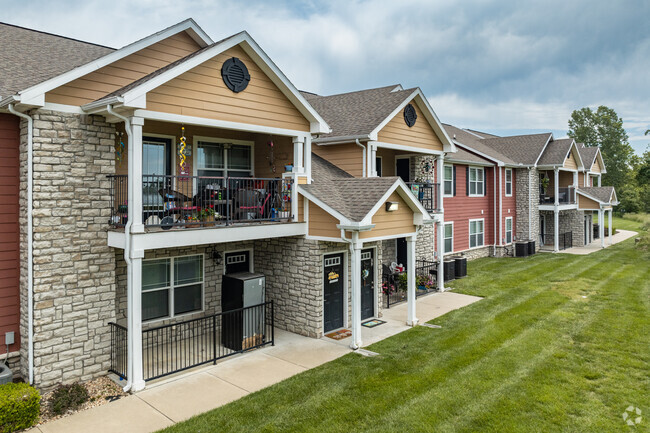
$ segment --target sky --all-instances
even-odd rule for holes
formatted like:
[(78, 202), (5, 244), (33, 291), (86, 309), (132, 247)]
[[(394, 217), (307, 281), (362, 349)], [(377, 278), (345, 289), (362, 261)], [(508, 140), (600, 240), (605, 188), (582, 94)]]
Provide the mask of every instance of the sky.
[(630, 143), (639, 155), (644, 151), (650, 140), (644, 133), (650, 126), (650, 1), (644, 0), (550, 0), (544, 1), (434, 0), (365, 1), (351, 0), (311, 1), (204, 0), (84, 1), (0, 0), (0, 21), (118, 48), (191, 16), (215, 41), (246, 29), (298, 89), (326, 95), (402, 83), (404, 88), (421, 87), (442, 122), (501, 135), (508, 135), (551, 131), (557, 139), (566, 136), (570, 114), (575, 109), (605, 105), (615, 109), (623, 119)]

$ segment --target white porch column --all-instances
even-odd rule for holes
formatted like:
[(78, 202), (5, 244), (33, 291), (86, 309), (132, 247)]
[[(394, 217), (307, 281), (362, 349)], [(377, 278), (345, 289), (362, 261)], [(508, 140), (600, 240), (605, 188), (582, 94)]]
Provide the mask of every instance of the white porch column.
[(130, 251), (130, 258), (131, 264), (127, 266), (127, 324), (128, 334), (127, 338), (128, 354), (128, 359), (127, 376), (131, 383), (131, 390), (135, 392), (143, 389), (145, 385), (143, 374), (142, 337), (142, 306), (141, 302), (142, 262), (144, 255), (144, 251)]
[(437, 277), (437, 284), (439, 292), (444, 292), (444, 155), (440, 155), (437, 159), (436, 173), (437, 177), (438, 188), (436, 192), (437, 207), (439, 212), (438, 219), (436, 223), (437, 237), (438, 264)]
[(406, 240), (407, 246), (407, 326), (416, 326), (418, 322), (416, 315), (416, 262), (415, 258), (416, 252), (416, 235), (408, 237)]
[(579, 185), (578, 174), (577, 170), (576, 172), (573, 173), (573, 186), (574, 188), (572, 197), (573, 203), (576, 203), (577, 201), (577, 189)]
[(559, 252), (559, 169), (555, 168), (554, 171), (554, 252)]
[(359, 232), (352, 232), (351, 257), (351, 287), (352, 325), (351, 323), (352, 339), (349, 347), (354, 350), (358, 349), (362, 346), (361, 329), (361, 251), (363, 244), (359, 239)]
[(599, 174), (598, 177), (598, 187), (601, 187), (601, 176), (603, 175)]
[(609, 235), (608, 237), (609, 245), (611, 245), (613, 244), (612, 233), (613, 232), (612, 225), (612, 215), (613, 209), (611, 209), (609, 210), (608, 227)]
[(304, 157), (304, 153), (305, 137), (294, 137), (293, 140), (294, 149), (293, 164), (293, 173), (304, 173), (304, 167), (303, 163)]
[(378, 177), (376, 162), (377, 158), (377, 147), (375, 143), (369, 140), (368, 145), (369, 158), (368, 165), (369, 169), (368, 171), (370, 177)]
[(604, 212), (605, 212), (602, 208), (598, 210), (599, 214), (599, 233), (601, 248), (605, 248), (605, 244), (604, 225), (605, 221)]
[(305, 171), (307, 175), (307, 184), (311, 183), (312, 176), (311, 169), (311, 157), (312, 139), (311, 135), (305, 136), (305, 150), (304, 159)]
[(144, 227), (142, 219), (143, 201), (142, 195), (143, 191), (143, 173), (142, 169), (143, 165), (143, 158), (142, 129), (145, 120), (141, 117), (130, 117), (130, 122), (132, 127), (131, 142), (128, 148), (128, 157), (133, 164), (128, 164), (132, 170), (128, 175), (129, 192), (128, 203), (128, 209), (131, 210), (129, 217), (132, 221), (131, 233), (144, 233)]

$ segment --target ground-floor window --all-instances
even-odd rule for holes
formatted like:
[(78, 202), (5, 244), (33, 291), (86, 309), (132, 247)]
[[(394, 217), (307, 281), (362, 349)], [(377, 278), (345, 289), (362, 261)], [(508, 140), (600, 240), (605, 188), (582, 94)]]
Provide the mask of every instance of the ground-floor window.
[(204, 272), (203, 255), (192, 255), (179, 257), (147, 260), (143, 261), (142, 270), (142, 321), (169, 318), (202, 310), (203, 304)]
[(508, 216), (505, 220), (505, 227), (506, 225), (505, 232), (505, 240), (506, 244), (508, 244), (512, 243), (512, 224), (513, 218)]
[(479, 219), (477, 220), (469, 220), (470, 244), (470, 248), (479, 247), (484, 245), (484, 219)]
[(444, 251), (445, 253), (449, 253), (453, 252), (453, 222), (451, 223), (445, 223), (444, 226)]

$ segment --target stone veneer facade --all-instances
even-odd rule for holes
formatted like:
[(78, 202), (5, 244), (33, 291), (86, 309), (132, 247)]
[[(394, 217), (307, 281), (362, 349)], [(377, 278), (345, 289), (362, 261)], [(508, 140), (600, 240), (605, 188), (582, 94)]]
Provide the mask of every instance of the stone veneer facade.
[[(536, 169), (519, 168), (521, 169), (516, 169), (515, 178), (516, 185), (515, 189), (516, 197), (516, 206), (515, 231), (516, 239), (521, 240), (526, 240), (528, 239), (536, 241), (536, 249), (539, 249), (540, 216), (539, 209), (539, 175)], [(529, 220), (531, 224), (529, 229)]]
[[(34, 247), (33, 261), (34, 325), (34, 384), (43, 390), (58, 384), (90, 379), (106, 373), (110, 359), (110, 335), (107, 331), (107, 322), (114, 319), (115, 263), (113, 251), (107, 245), (107, 223), (110, 213), (110, 186), (106, 176), (114, 173), (114, 127), (106, 123), (101, 117), (37, 110), (29, 113), (33, 118), (33, 151), (34, 197), (33, 205)], [(26, 245), (27, 137), (27, 124), (23, 121), (21, 125), (21, 242)], [(26, 248), (22, 248), (21, 273), (21, 334), (27, 337), (27, 271)], [(27, 343), (21, 346), (21, 375), (27, 377)]]
[[(567, 232), (572, 232), (572, 247), (579, 247), (584, 245), (584, 220), (585, 212), (578, 209), (572, 209), (570, 210), (563, 210), (559, 212), (559, 234), (561, 235)], [(540, 214), (545, 216), (546, 231), (545, 238), (545, 246), (552, 248), (554, 247), (554, 228), (555, 224), (553, 211), (541, 211)]]

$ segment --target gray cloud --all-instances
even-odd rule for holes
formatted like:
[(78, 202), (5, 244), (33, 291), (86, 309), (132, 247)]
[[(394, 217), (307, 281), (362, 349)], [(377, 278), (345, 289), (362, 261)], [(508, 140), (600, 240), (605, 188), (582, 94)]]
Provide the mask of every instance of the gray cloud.
[(326, 94), (336, 93), (396, 83), (421, 87), (430, 98), (442, 121), (497, 132), (536, 130), (553, 130), (560, 136), (566, 133), (568, 117), (573, 109), (604, 104), (612, 107), (623, 117), (633, 145), (640, 152), (650, 140), (641, 134), (650, 126), (650, 89), (647, 72), (650, 68), (650, 34), (647, 30), (650, 2), (627, 0), (618, 2), (557, 0), (541, 2), (496, 1), (472, 0), (463, 2), (414, 0), (399, 1), (292, 1), (268, 2), (144, 0), (136, 3), (123, 0), (114, 0), (108, 8), (104, 2), (75, 1), (59, 2), (19, 2), (2, 0), (3, 21), (112, 46), (121, 46), (191, 16), (216, 40), (246, 28), (298, 88)]

